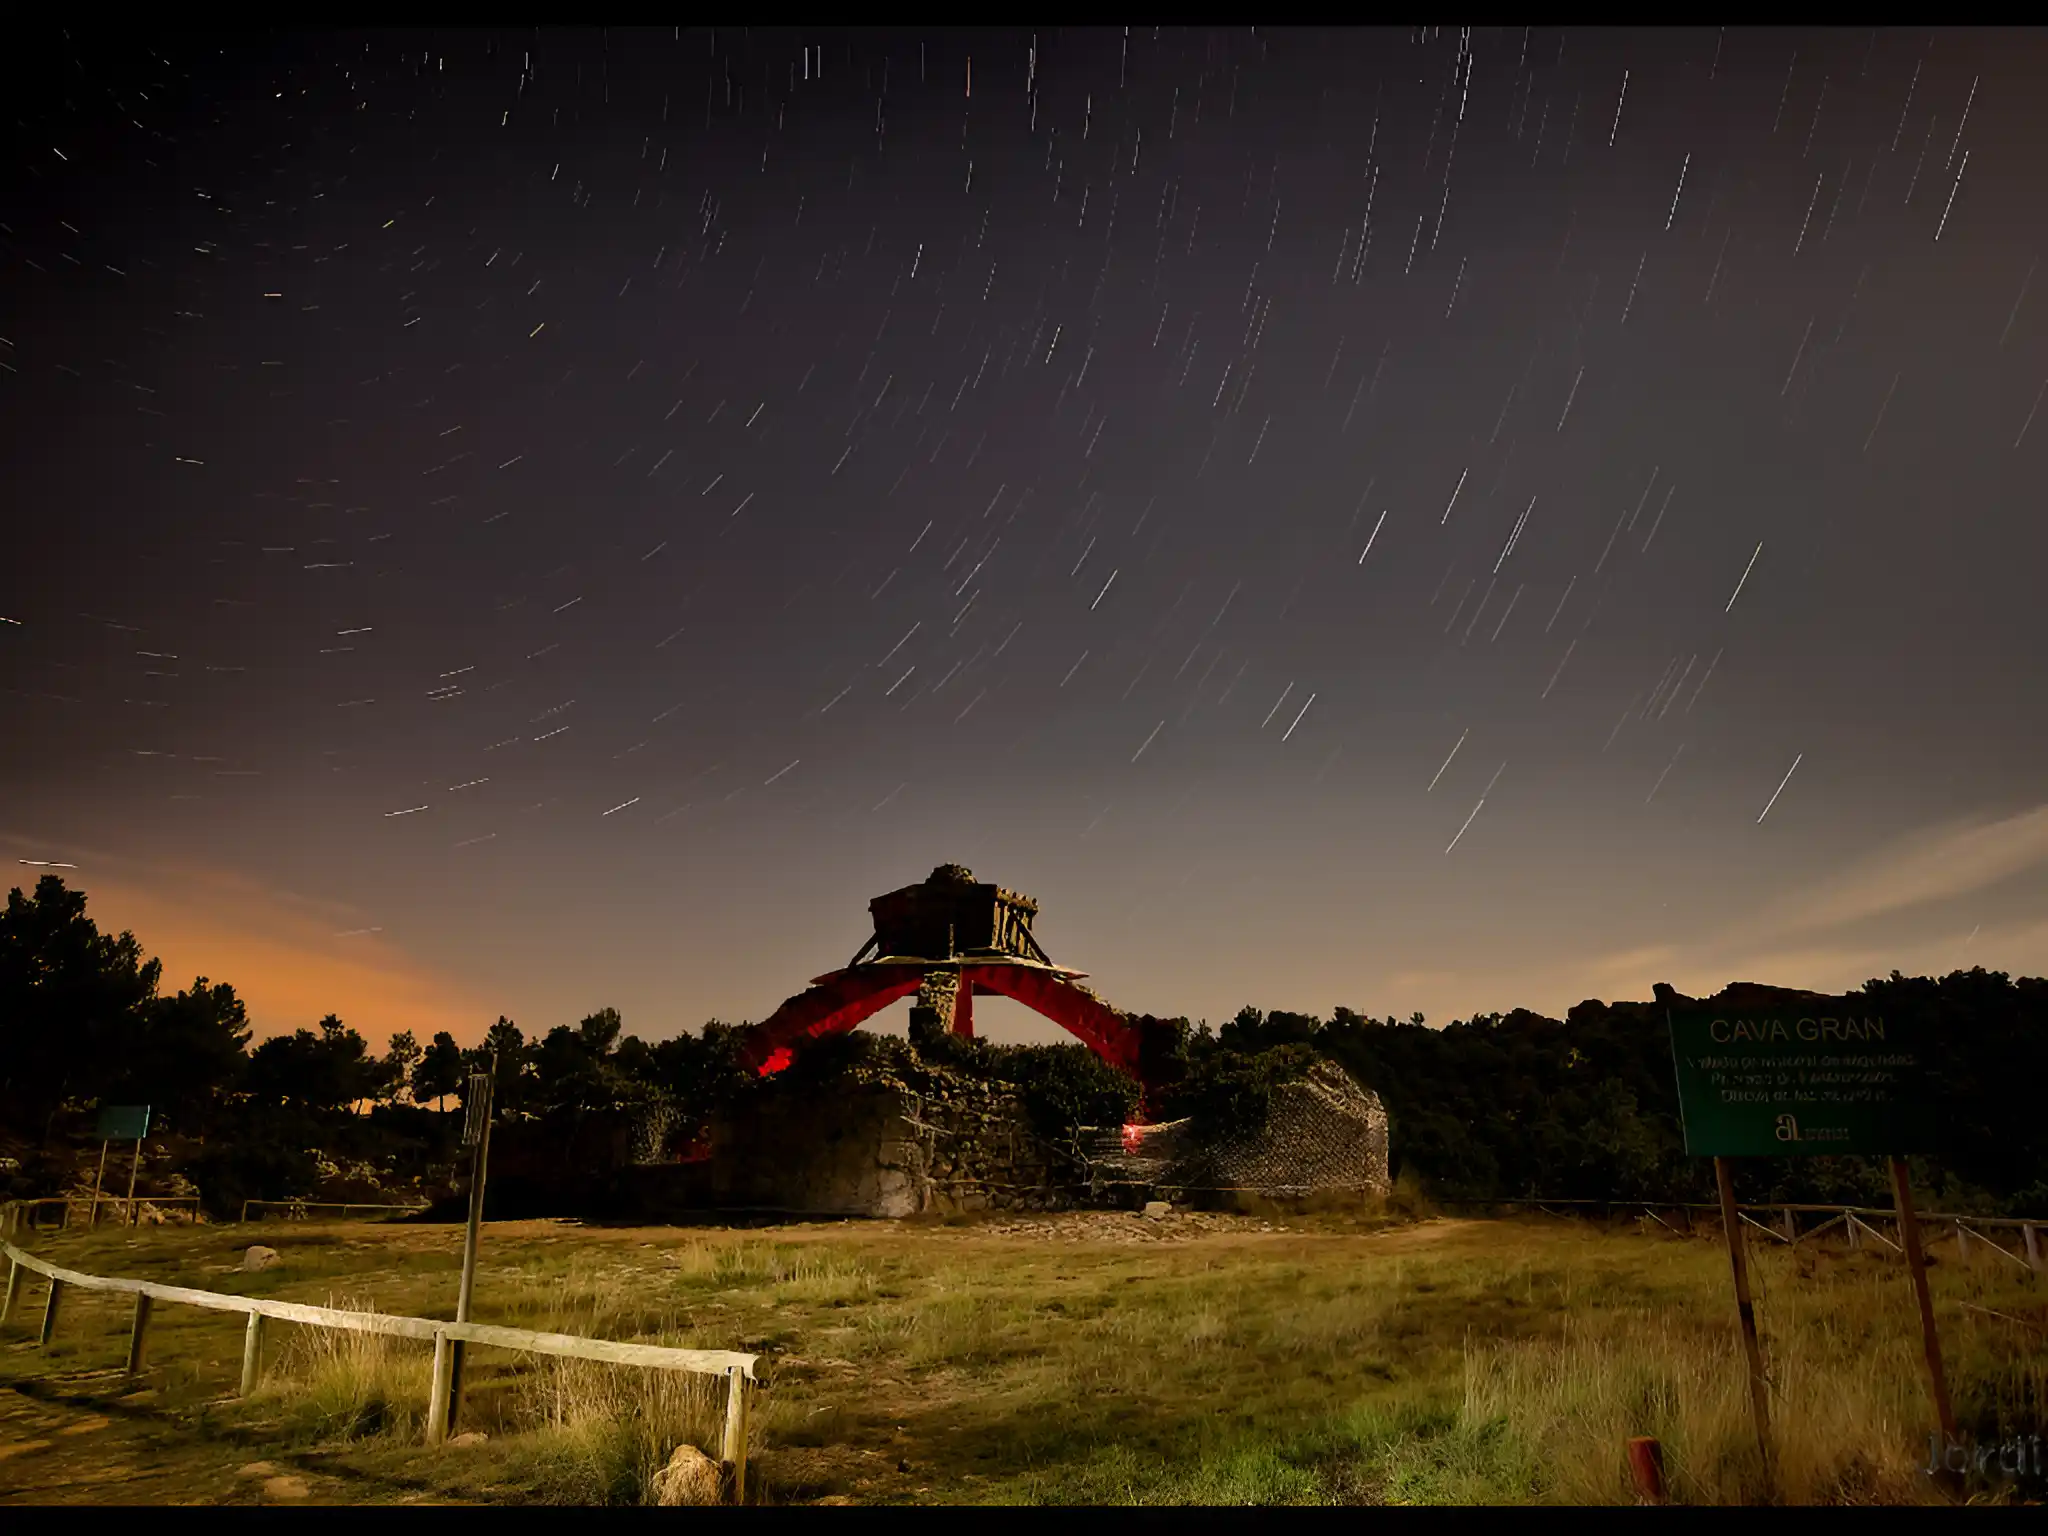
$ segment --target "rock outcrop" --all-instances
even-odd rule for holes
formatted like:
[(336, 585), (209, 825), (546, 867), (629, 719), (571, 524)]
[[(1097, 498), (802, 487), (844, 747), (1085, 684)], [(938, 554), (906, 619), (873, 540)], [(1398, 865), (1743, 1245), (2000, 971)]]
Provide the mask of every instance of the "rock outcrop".
[(720, 1501), (721, 1485), (721, 1468), (719, 1463), (691, 1444), (678, 1445), (666, 1465), (654, 1474), (653, 1489), (657, 1504), (664, 1507), (717, 1505)]
[(1191, 1120), (1097, 1131), (1089, 1159), (1092, 1187), (1101, 1198), (1131, 1203), (1152, 1198), (1246, 1194), (1282, 1199), (1333, 1194), (1384, 1197), (1390, 1190), (1387, 1117), (1379, 1098), (1330, 1061), (1319, 1061), (1300, 1077), (1275, 1087), (1261, 1125), (1235, 1135), (1208, 1139)]

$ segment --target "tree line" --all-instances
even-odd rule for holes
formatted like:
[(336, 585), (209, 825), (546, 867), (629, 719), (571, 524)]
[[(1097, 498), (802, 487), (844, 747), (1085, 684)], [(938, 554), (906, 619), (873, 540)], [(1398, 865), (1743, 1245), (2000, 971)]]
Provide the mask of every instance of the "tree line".
[[(653, 1043), (629, 1034), (611, 1007), (531, 1037), (503, 1016), (468, 1050), (443, 1031), (424, 1043), (401, 1031), (380, 1052), (338, 1016), (254, 1044), (245, 1006), (229, 984), (202, 977), (173, 994), (131, 933), (102, 934), (87, 913), (85, 894), (46, 874), (30, 894), (14, 889), (0, 918), (0, 1142), (19, 1167), (0, 1174), (0, 1193), (53, 1194), (72, 1178), (73, 1148), (101, 1104), (151, 1104), (154, 1143), (220, 1212), (248, 1198), (369, 1196), (372, 1189), (445, 1189), (470, 1076), (496, 1070), (492, 1098), (501, 1117), (567, 1148), (585, 1126), (662, 1123), (674, 1151), (721, 1106), (757, 1087), (738, 1059), (745, 1026), (720, 1023)], [(1441, 1200), (1713, 1198), (1710, 1166), (1684, 1155), (1663, 1005), (1587, 1001), (1558, 1021), (1523, 1009), (1432, 1027), (1420, 1014), (1379, 1020), (1340, 1006), (1328, 1017), (1247, 1007), (1216, 1029), (1184, 1019), (1143, 1019), (1149, 1115), (1226, 1125), (1256, 1122), (1273, 1088), (1324, 1056), (1380, 1094), (1388, 1110), (1393, 1171)], [(1873, 1009), (1921, 1020), (1944, 1045), (1936, 1072), (1942, 1141), (1915, 1173), (1947, 1208), (2048, 1214), (2048, 1122), (2031, 1104), (2048, 1062), (2048, 981), (1976, 970), (1936, 979), (1892, 975), (1865, 985)], [(1004, 1082), (1047, 1130), (1116, 1123), (1139, 1109), (1137, 1089), (1079, 1046), (1007, 1047), (942, 1039), (921, 1044), (953, 1068)], [(1883, 1204), (1888, 1198), (1882, 1167), (1861, 1158), (1807, 1158), (1741, 1165), (1744, 1198)], [(838, 1054), (827, 1049), (800, 1076), (829, 1073)]]

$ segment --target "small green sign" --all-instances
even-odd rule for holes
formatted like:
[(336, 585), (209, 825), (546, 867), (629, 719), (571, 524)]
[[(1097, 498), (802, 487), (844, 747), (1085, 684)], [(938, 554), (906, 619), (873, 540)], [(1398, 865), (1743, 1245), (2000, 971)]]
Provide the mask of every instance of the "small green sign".
[(137, 1106), (103, 1106), (100, 1111), (96, 1136), (103, 1141), (139, 1141), (146, 1138), (150, 1115), (150, 1105)]
[(1813, 1155), (1901, 1156), (1931, 1150), (1932, 1121), (1926, 1043), (1904, 1019), (1882, 1015), (1867, 998), (1810, 998), (1779, 1008), (1715, 1009), (1705, 1004), (1668, 1011), (1686, 1151), (1693, 1156), (1770, 1157)]

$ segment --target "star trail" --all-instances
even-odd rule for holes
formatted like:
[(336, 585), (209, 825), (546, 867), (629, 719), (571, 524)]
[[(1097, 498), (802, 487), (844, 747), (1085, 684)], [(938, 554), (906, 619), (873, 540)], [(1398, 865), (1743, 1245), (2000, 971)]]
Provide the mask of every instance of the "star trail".
[[(1040, 899), (1047, 948), (1133, 1008), (1218, 1020), (1241, 1005), (1449, 1016), (1747, 979), (1836, 989), (1891, 970), (2048, 966), (2041, 574), (2048, 316), (2034, 287), (2048, 199), (2041, 37), (1923, 30), (1171, 29), (993, 31), (689, 29), (156, 36), (114, 28), (41, 33), (19, 51), (0, 209), (0, 405), (8, 551), (0, 564), (0, 842), (21, 883), (56, 868), (173, 964), (235, 981), (267, 1032), (334, 1009), (367, 1030), (551, 1024), (610, 1002), (645, 1036), (765, 1012), (860, 944), (867, 898), (953, 860)], [(1891, 894), (1838, 918), (1857, 881)]]

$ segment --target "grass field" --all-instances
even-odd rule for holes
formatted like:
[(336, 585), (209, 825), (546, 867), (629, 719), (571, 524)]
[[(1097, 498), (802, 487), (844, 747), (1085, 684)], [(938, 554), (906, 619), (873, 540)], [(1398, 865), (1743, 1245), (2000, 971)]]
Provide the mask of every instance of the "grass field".
[[(1694, 1504), (1766, 1501), (1720, 1242), (1564, 1221), (1144, 1218), (1100, 1214), (967, 1223), (843, 1222), (744, 1230), (500, 1224), (486, 1229), (475, 1316), (482, 1322), (762, 1354), (749, 1494), (770, 1503), (1630, 1503), (1623, 1446), (1631, 1434), (1661, 1439), (1673, 1499)], [(52, 1348), (35, 1349), (39, 1282), (0, 1345), (0, 1501), (636, 1503), (678, 1440), (716, 1450), (721, 1383), (475, 1350), (463, 1428), (487, 1431), (484, 1444), (429, 1452), (419, 1443), (429, 1365), (427, 1346), (274, 1325), (267, 1382), (253, 1399), (235, 1402), (241, 1318), (160, 1305), (143, 1392), (122, 1383), (126, 1299), (72, 1294)], [(1924, 1475), (1931, 1425), (1917, 1317), (1903, 1266), (1874, 1252), (1751, 1249), (1774, 1396), (1779, 1500), (1797, 1503), (1931, 1502), (1943, 1497)], [(47, 1236), (36, 1250), (74, 1268), (250, 1294), (427, 1316), (452, 1316), (462, 1236), (456, 1227), (289, 1224)], [(1932, 1269), (1940, 1328), (1962, 1428), (1984, 1441), (2048, 1432), (2048, 1304), (2036, 1279), (1994, 1254), (1964, 1265), (1945, 1243)], [(246, 1275), (233, 1268), (251, 1241), (278, 1248), (279, 1267)], [(1994, 1479), (1975, 1498), (2011, 1497)]]

